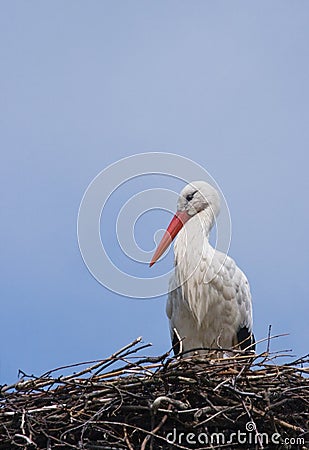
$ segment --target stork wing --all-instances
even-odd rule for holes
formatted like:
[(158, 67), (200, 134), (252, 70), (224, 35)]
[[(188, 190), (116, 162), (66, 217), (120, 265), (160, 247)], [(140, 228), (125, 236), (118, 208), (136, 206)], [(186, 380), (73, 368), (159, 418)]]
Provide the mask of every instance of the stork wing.
[[(216, 345), (221, 334), (221, 341), (230, 346), (239, 344), (240, 348), (244, 349), (251, 345), (250, 350), (254, 350), (253, 346), (252, 323), (252, 309), (250, 289), (246, 276), (237, 266), (233, 259), (215, 250), (211, 263), (204, 258), (196, 268), (192, 276), (185, 279), (181, 264), (176, 266), (174, 275), (170, 279), (169, 292), (166, 309), (167, 316), (170, 320), (170, 332), (175, 352), (181, 351), (179, 340), (184, 338), (184, 349)], [(185, 280), (180, 286), (179, 280)]]

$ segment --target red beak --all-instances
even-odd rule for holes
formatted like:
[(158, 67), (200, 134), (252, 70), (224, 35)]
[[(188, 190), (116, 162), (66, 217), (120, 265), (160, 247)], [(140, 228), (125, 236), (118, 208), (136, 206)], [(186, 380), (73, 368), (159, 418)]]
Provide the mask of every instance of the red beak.
[(166, 231), (163, 236), (163, 237), (156, 250), (149, 265), (150, 268), (162, 255), (185, 224), (190, 218), (189, 214), (185, 211), (177, 211), (170, 223)]

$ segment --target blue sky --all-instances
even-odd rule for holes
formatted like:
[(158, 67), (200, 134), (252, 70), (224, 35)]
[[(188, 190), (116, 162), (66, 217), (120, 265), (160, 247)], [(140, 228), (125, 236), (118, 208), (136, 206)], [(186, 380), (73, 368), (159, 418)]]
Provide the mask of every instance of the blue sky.
[[(153, 353), (162, 353), (170, 346), (164, 298), (143, 301), (124, 298), (104, 289), (89, 273), (80, 255), (76, 234), (78, 208), (85, 190), (93, 178), (109, 164), (132, 154), (154, 151), (175, 153), (192, 159), (203, 166), (218, 182), (229, 204), (233, 227), (230, 254), (247, 274), (253, 293), (255, 332), (258, 339), (266, 337), (268, 324), (273, 324), (273, 333), (291, 333), (274, 344), (273, 349), (292, 348), (296, 356), (308, 352), (308, 281), (307, 268), (308, 246), (308, 144), (309, 6), (307, 2), (185, 1), (127, 2), (111, 1), (21, 2), (10, 0), (0, 5), (0, 72), (1, 224), (1, 326), (0, 383), (16, 380), (18, 369), (37, 374), (59, 365), (103, 357), (140, 335), (153, 344)], [(167, 215), (158, 215), (138, 229), (144, 246), (151, 248), (155, 227), (167, 224)], [(122, 202), (121, 190), (116, 201)]]

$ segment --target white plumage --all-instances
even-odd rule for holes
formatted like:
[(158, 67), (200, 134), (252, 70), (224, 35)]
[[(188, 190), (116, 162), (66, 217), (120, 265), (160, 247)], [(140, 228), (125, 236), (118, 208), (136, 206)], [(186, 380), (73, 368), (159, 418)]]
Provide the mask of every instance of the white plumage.
[(250, 288), (246, 277), (230, 257), (214, 249), (209, 242), (209, 233), (220, 210), (220, 200), (217, 191), (205, 181), (191, 182), (182, 191), (178, 199), (177, 212), (170, 224), (152, 260), (151, 265), (157, 260), (177, 234), (174, 248), (175, 258), (175, 271), (171, 278), (166, 310), (169, 319), (171, 336), (174, 347), (175, 353), (186, 352), (193, 349), (212, 348), (229, 349), (238, 348), (254, 350), (254, 338), (252, 332), (252, 309)]

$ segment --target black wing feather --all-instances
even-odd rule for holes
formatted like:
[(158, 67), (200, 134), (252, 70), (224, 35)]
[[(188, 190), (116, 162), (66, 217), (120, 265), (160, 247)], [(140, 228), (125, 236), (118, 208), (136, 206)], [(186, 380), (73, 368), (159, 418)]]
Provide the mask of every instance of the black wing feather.
[(174, 330), (173, 334), (172, 343), (172, 345), (175, 357), (176, 356), (181, 352), (181, 343)]
[[(245, 325), (244, 327), (240, 328), (237, 333), (237, 341), (242, 351), (243, 350), (255, 351), (255, 339), (253, 334), (249, 330)], [(247, 348), (250, 347), (249, 349)]]

